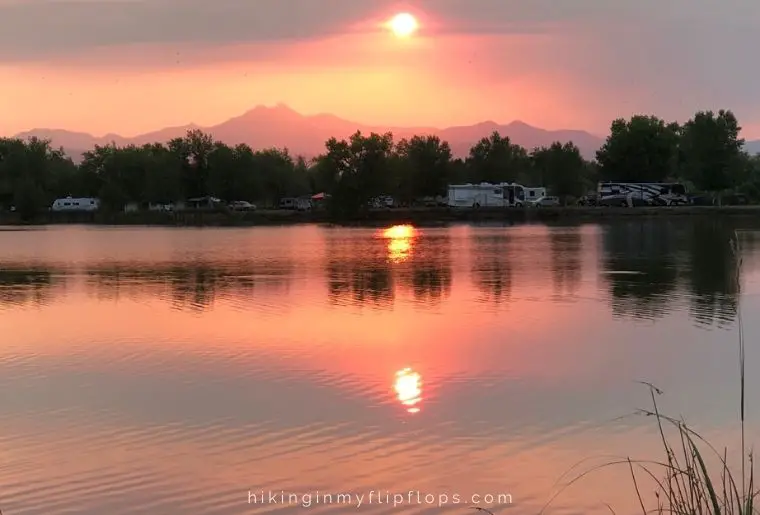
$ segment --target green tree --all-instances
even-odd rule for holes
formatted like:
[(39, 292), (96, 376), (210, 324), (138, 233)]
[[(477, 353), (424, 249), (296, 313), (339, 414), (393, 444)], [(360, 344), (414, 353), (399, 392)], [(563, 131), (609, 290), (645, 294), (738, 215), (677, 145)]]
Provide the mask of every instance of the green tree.
[(181, 164), (181, 171), (182, 187), (185, 195), (190, 198), (201, 197), (207, 195), (209, 190), (209, 156), (214, 149), (215, 143), (210, 135), (206, 134), (199, 130), (189, 130), (184, 138), (176, 138), (170, 141), (168, 145), (169, 149)]
[[(255, 152), (253, 155), (253, 168), (257, 174), (260, 174), (262, 182), (262, 188), (261, 197), (268, 203), (275, 206), (281, 198), (291, 196), (295, 194), (293, 184), (295, 175), (294, 170), (295, 164), (292, 157), (287, 149), (279, 149), (273, 148)], [(308, 179), (304, 176), (304, 184)]]
[(39, 183), (37, 183), (31, 175), (24, 175), (15, 183), (13, 202), (19, 214), (25, 219), (31, 219), (42, 210), (45, 203), (45, 193)]
[(464, 160), (460, 158), (456, 158), (452, 160), (450, 167), (450, 184), (462, 184), (475, 182), (471, 175), (471, 171)]
[(467, 162), (473, 182), (487, 182), (491, 183), (514, 182), (527, 175), (529, 171), (530, 163), (527, 152), (523, 147), (512, 143), (508, 137), (502, 137), (496, 130), (490, 137), (484, 138), (471, 148)]
[(541, 183), (546, 185), (551, 192), (565, 201), (571, 196), (578, 197), (584, 194), (586, 189), (585, 178), (587, 170), (587, 164), (583, 158), (578, 147), (571, 143), (563, 144), (555, 141), (551, 146), (538, 148), (531, 153), (531, 160), (536, 171), (534, 175), (541, 178)]
[(310, 195), (315, 192), (311, 187), (309, 179), (309, 165), (306, 159), (302, 156), (298, 156), (295, 160), (290, 181), (289, 188), (294, 196)]
[(66, 157), (61, 149), (53, 149), (49, 141), (36, 138), (31, 138), (25, 141), (17, 138), (1, 138), (0, 143), (0, 204), (7, 208), (14, 205), (23, 218), (29, 219), (48, 208), (54, 197), (56, 188), (71, 177), (75, 168), (71, 160)]
[(738, 188), (739, 192), (748, 196), (752, 201), (757, 202), (760, 198), (760, 154), (752, 156), (745, 153), (742, 157), (744, 172), (740, 181), (738, 181)]
[(338, 173), (337, 164), (325, 154), (313, 159), (309, 168), (308, 174), (311, 191), (318, 193), (332, 193), (335, 191), (338, 179)]
[(678, 125), (674, 123), (669, 124), (654, 116), (636, 115), (629, 120), (619, 119), (612, 122), (610, 134), (602, 147), (596, 154), (601, 180), (628, 182), (659, 182), (675, 175), (677, 169), (679, 133)]
[(84, 153), (80, 169), (87, 174), (97, 177), (97, 194), (101, 199), (103, 207), (110, 210), (121, 210), (130, 199), (127, 189), (125, 173), (134, 173), (127, 163), (129, 156), (125, 156), (125, 150), (113, 144), (100, 146), (96, 145), (94, 149)]
[(45, 194), (46, 202), (51, 203), (55, 198), (59, 198), (81, 193), (84, 196), (94, 196), (98, 190), (88, 189), (89, 185), (86, 181), (86, 177), (80, 171), (78, 166), (74, 164), (72, 160), (65, 155), (62, 149), (58, 149), (50, 152), (47, 165), (50, 177)]
[(396, 146), (395, 150), (399, 161), (408, 165), (401, 168), (403, 190), (408, 200), (419, 197), (443, 195), (446, 191), (451, 169), (452, 155), (450, 145), (436, 136), (415, 136), (410, 139), (402, 139)]
[(7, 208), (15, 205), (17, 195), (16, 190), (20, 185), (22, 180), (27, 174), (27, 149), (26, 142), (20, 139), (14, 138), (2, 138), (0, 141), (0, 204)]
[(731, 111), (721, 110), (716, 115), (711, 111), (699, 112), (684, 125), (681, 138), (681, 151), (680, 155), (683, 175), (696, 186), (705, 191), (721, 193), (735, 185), (745, 171), (746, 163), (743, 158), (742, 151), (744, 140), (739, 137), (740, 128), (736, 118)]
[(184, 195), (182, 189), (182, 161), (165, 146), (159, 143), (145, 145), (140, 149), (144, 156), (145, 162), (144, 174), (145, 181), (143, 193), (138, 200), (142, 202), (155, 203), (171, 203), (183, 199)]
[(240, 183), (239, 179), (245, 171), (239, 169), (234, 149), (220, 142), (215, 142), (214, 146), (208, 157), (208, 163), (210, 170), (210, 175), (208, 181), (208, 193), (218, 198), (227, 202), (239, 200), (240, 190)]
[(234, 147), (234, 152), (236, 167), (240, 173), (237, 175), (238, 193), (238, 200), (251, 200), (258, 201), (264, 198), (264, 190), (262, 174), (256, 168), (256, 158), (253, 150), (247, 144), (239, 144)]
[(386, 193), (393, 183), (393, 179), (390, 173), (394, 146), (392, 133), (381, 134), (372, 133), (367, 137), (356, 131), (347, 141), (332, 138), (326, 142), (327, 151), (321, 161), (327, 173), (333, 173), (335, 177), (332, 206), (342, 213), (355, 213), (367, 208), (370, 200), (376, 196)]

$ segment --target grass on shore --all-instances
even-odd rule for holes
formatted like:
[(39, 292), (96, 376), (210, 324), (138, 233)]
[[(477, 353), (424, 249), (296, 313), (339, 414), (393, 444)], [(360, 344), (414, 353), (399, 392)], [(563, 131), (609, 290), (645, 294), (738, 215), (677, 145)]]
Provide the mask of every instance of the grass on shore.
[[(737, 307), (739, 377), (739, 411), (741, 439), (741, 471), (734, 471), (728, 464), (728, 453), (726, 448), (721, 452), (680, 419), (673, 418), (660, 412), (656, 398), (663, 392), (650, 383), (642, 383), (650, 389), (652, 409), (637, 410), (638, 414), (655, 418), (664, 456), (659, 460), (637, 460), (627, 457), (613, 460), (580, 473), (562, 487), (545, 505), (541, 513), (566, 489), (595, 471), (612, 466), (626, 466), (630, 471), (632, 483), (642, 514), (711, 515), (752, 515), (760, 512), (755, 503), (760, 491), (755, 489), (753, 451), (747, 447), (745, 440), (745, 345), (740, 303)], [(735, 271), (736, 291), (740, 292), (741, 257), (737, 232), (731, 242), (736, 264)], [(655, 487), (652, 500), (641, 491), (641, 476), (651, 479)], [(718, 466), (712, 469), (707, 465), (706, 460), (711, 454), (717, 459)], [(615, 513), (614, 509), (607, 505), (611, 512)]]

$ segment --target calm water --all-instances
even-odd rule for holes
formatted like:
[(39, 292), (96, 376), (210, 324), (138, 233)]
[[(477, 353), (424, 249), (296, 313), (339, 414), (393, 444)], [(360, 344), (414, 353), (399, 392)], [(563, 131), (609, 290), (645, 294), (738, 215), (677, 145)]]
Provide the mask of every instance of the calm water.
[[(738, 222), (650, 222), (635, 220), (610, 225), (482, 227), (377, 230), (304, 227), (239, 229), (94, 228), (73, 227), (0, 231), (0, 503), (4, 514), (230, 514), (304, 511), (303, 505), (249, 504), (249, 490), (366, 494), (371, 491), (460, 495), (509, 493), (518, 513), (536, 513), (551, 496), (561, 475), (584, 458), (601, 463), (610, 456), (657, 457), (657, 439), (651, 418), (629, 415), (649, 403), (647, 390), (636, 381), (650, 381), (663, 389), (662, 408), (688, 421), (717, 444), (736, 447), (738, 410), (737, 309), (741, 307), (747, 344), (749, 408), (748, 442), (760, 441), (756, 337), (760, 336), (760, 247), (751, 224), (741, 227), (741, 295), (733, 282), (736, 260), (728, 242)], [(565, 491), (548, 513), (603, 513), (605, 501), (624, 514), (636, 508), (628, 469), (607, 468)], [(468, 513), (466, 505), (409, 504), (397, 506), (365, 502), (364, 506), (311, 505), (310, 512), (347, 511), (371, 513)]]

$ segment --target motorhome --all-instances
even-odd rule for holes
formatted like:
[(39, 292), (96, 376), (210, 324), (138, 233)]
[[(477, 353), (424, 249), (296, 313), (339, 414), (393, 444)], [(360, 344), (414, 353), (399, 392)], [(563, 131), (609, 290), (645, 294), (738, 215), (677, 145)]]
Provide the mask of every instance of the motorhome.
[(95, 211), (99, 209), (100, 205), (99, 199), (87, 197), (83, 198), (73, 198), (69, 196), (65, 198), (57, 199), (52, 203), (51, 210), (54, 211)]
[(515, 183), (500, 183), (496, 184), (486, 183), (474, 184), (448, 185), (448, 206), (453, 207), (470, 207), (474, 208), (485, 207), (520, 207), (533, 200), (546, 196), (546, 189), (542, 187), (531, 188)]
[(632, 206), (638, 204), (671, 206), (672, 205), (684, 205), (690, 203), (685, 186), (680, 183), (637, 183), (615, 182), (600, 182), (597, 189), (598, 197), (597, 202), (601, 205), (618, 205)]

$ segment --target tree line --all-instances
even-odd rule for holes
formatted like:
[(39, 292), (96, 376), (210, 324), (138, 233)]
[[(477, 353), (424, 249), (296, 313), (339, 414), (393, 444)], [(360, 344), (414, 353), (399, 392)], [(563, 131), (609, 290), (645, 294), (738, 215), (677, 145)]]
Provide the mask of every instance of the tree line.
[(111, 145), (98, 146), (85, 153), (79, 165), (46, 140), (0, 138), (0, 208), (13, 207), (27, 217), (48, 209), (54, 199), (68, 196), (100, 198), (104, 209), (120, 210), (128, 203), (169, 203), (188, 198), (214, 196), (224, 201), (249, 200), (269, 207), (283, 198), (323, 192), (331, 194), (334, 208), (347, 212), (361, 210), (377, 195), (390, 195), (403, 205), (413, 203), (418, 198), (445, 195), (448, 183), (515, 182), (529, 186), (546, 186), (552, 194), (567, 200), (587, 194), (601, 180), (636, 182), (684, 181), (692, 191), (719, 193), (730, 191), (760, 200), (760, 157), (745, 154), (737, 120), (732, 111), (700, 111), (684, 124), (669, 123), (657, 117), (640, 115), (613, 121), (607, 139), (592, 161), (585, 160), (576, 144), (558, 142), (528, 151), (497, 132), (476, 142), (465, 159), (455, 158), (448, 143), (433, 135), (421, 135), (395, 141), (392, 134), (356, 133), (346, 139), (330, 138), (321, 156), (308, 160), (278, 148), (255, 150), (244, 144), (229, 146), (196, 129), (166, 143), (121, 146)]

